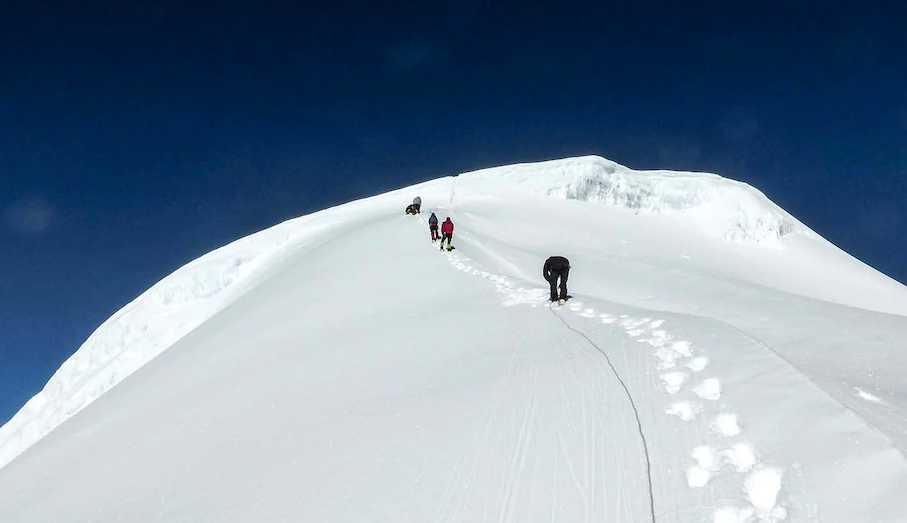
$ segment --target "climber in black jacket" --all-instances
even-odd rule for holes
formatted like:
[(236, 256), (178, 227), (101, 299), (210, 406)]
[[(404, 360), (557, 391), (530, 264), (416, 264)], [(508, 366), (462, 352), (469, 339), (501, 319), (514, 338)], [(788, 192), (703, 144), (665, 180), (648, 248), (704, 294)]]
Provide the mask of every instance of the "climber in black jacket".
[[(543, 275), (545, 279), (550, 285), (550, 301), (567, 300), (567, 288), (566, 284), (570, 268), (570, 264), (567, 258), (560, 256), (552, 256), (547, 259), (543, 267)], [(560, 279), (560, 284), (558, 290), (558, 279)]]

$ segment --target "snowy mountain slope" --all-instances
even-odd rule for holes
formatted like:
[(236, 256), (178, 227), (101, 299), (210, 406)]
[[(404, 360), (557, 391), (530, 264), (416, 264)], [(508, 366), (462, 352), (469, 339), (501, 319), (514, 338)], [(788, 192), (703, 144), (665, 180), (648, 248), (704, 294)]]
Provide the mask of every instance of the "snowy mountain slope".
[[(81, 373), (108, 385), (88, 394), (95, 402), (58, 427), (0, 471), (0, 521), (285, 521), (363, 520), (512, 521), (559, 520), (684, 521), (903, 521), (907, 506), (898, 496), (907, 479), (903, 341), (907, 332), (906, 289), (835, 249), (752, 190), (734, 183), (683, 209), (627, 204), (649, 174), (613, 167), (633, 183), (611, 184), (612, 197), (565, 200), (562, 189), (582, 178), (584, 186), (604, 187), (608, 161), (590, 157), (536, 165), (502, 168), (433, 182), (300, 218), (228, 246), (193, 265), (220, 275), (242, 257), (249, 271), (223, 280), (235, 283), (170, 316), (195, 326), (167, 339), (172, 319), (148, 328), (145, 342), (120, 341), (123, 352)], [(719, 201), (747, 202), (746, 216), (777, 214), (794, 226), (776, 241), (739, 240), (703, 223), (732, 223), (738, 208)], [(457, 223), (454, 254), (437, 253), (419, 219), (399, 215), (415, 193)], [(571, 257), (571, 301), (566, 308), (549, 311), (539, 272), (542, 259), (555, 252)], [(59, 390), (70, 391), (44, 401), (56, 411), (87, 382), (61, 370)], [(656, 194), (683, 193), (664, 172), (651, 184)], [(36, 431), (0, 441), (0, 449), (25, 448)], [(203, 286), (170, 277), (156, 288), (189, 291)], [(131, 304), (132, 319), (161, 314), (147, 302)], [(726, 183), (714, 177), (683, 174), (681, 185)], [(121, 359), (135, 374), (101, 396), (125, 375), (106, 370)], [(736, 220), (755, 232), (766, 221)], [(153, 342), (180, 337), (167, 352)], [(78, 356), (89, 361), (96, 345), (86, 344)]]
[[(361, 213), (366, 208), (359, 204), (357, 209), (341, 206), (297, 219), (244, 238), (204, 256), (179, 269), (148, 290), (101, 325), (52, 377), (42, 391), (31, 399), (12, 420), (0, 428), (0, 467), (139, 368), (219, 311), (237, 299), (268, 274), (269, 268), (291, 252), (315, 249), (333, 236), (341, 226), (364, 226), (369, 215)], [(400, 197), (390, 192), (385, 198), (396, 203)]]
[[(533, 164), (521, 164), (481, 170), (458, 177), (459, 195), (467, 191), (472, 199), (489, 198), (489, 194), (498, 193), (505, 206), (517, 192), (537, 198), (522, 197), (515, 211), (526, 201), (537, 207), (551, 198), (606, 204), (591, 211), (584, 205), (557, 206), (557, 212), (563, 215), (566, 232), (576, 229), (578, 222), (593, 220), (596, 225), (591, 246), (607, 246), (612, 256), (665, 259), (668, 265), (680, 263), (677, 256), (690, 261), (681, 268), (757, 283), (770, 288), (861, 308), (907, 316), (907, 296), (903, 286), (833, 246), (750, 186), (711, 174), (662, 171), (635, 171), (598, 157), (584, 157)], [(489, 231), (501, 228), (504, 224), (498, 224)]]

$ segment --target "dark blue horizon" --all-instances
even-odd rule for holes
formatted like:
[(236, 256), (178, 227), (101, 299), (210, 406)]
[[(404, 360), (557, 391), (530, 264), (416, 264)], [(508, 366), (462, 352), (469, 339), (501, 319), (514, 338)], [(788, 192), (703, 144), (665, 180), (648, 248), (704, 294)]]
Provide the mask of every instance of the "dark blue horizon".
[(907, 40), (900, 25), (907, 17), (907, 6), (898, 2), (838, 2), (816, 7), (793, 1), (704, 3), (696, 6), (634, 2), (566, 8), (555, 4), (370, 5), (311, 8), (298, 3), (206, 2), (86, 2), (55, 7), (11, 0), (0, 15), (0, 182), (0, 245), (6, 253), (0, 266), (0, 425), (10, 418), (105, 319), (174, 269), (221, 245), (289, 218), (436, 177), (496, 165), (596, 154), (633, 168), (705, 171), (747, 182), (837, 246), (902, 283), (907, 281), (907, 252), (903, 245), (907, 152)]

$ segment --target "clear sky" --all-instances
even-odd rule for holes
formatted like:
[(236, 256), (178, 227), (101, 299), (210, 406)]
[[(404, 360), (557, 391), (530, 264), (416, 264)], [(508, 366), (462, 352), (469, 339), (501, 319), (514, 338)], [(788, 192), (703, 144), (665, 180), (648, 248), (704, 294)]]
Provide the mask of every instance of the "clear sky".
[(0, 424), (10, 417), (106, 318), (174, 269), (214, 248), (288, 218), (435, 177), (488, 166), (595, 153), (631, 167), (711, 171), (752, 184), (826, 238), (890, 276), (907, 282), (904, 212), (907, 207), (907, 5), (903, 2), (624, 2), (566, 3), (486, 2), (421, 2), (418, 8), (387, 3), (182, 1), (56, 2), (5, 0), (0, 10)]

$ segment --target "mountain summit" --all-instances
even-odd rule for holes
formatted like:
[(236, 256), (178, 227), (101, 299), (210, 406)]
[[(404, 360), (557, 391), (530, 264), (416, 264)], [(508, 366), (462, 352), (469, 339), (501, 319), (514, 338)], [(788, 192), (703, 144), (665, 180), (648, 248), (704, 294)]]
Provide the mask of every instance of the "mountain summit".
[[(748, 185), (711, 174), (636, 170), (594, 156), (491, 168), (427, 182), (294, 219), (219, 248), (167, 276), (101, 325), (0, 433), (0, 522), (12, 522), (439, 521), (781, 522), (897, 522), (907, 514), (907, 390), (902, 382), (907, 368), (907, 288), (841, 251)], [(552, 254), (570, 259), (569, 299), (563, 307), (549, 304), (541, 264)], [(426, 223), (430, 211), (455, 222), (452, 253), (432, 244)], [(419, 195), (423, 214), (406, 216), (403, 209)]]

